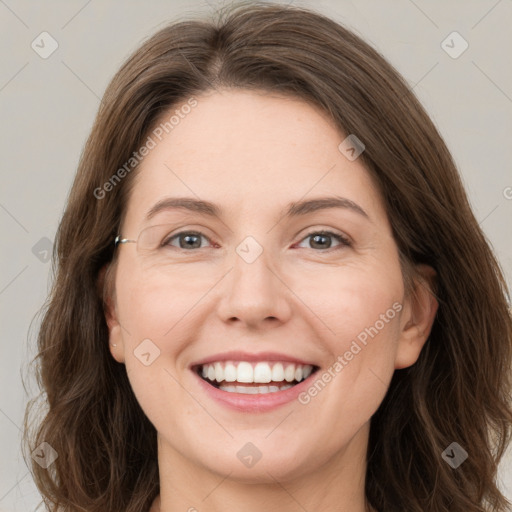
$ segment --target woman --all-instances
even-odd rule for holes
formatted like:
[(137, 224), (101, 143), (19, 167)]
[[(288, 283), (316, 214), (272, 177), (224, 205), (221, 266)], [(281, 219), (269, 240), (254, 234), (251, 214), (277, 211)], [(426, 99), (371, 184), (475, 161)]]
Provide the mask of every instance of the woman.
[[(259, 510), (400, 511), (505, 511), (510, 504), (496, 486), (496, 470), (512, 434), (511, 377), (512, 331), (505, 280), (470, 208), (453, 160), (430, 119), (398, 73), (369, 45), (333, 21), (305, 9), (268, 4), (240, 4), (215, 22), (191, 21), (172, 24), (154, 35), (126, 61), (107, 89), (81, 161), (56, 240), (56, 278), (39, 335), (38, 376), (48, 404), (47, 415), (36, 424), (26, 435), (35, 479), (49, 510), (150, 512)], [(47, 463), (38, 464), (36, 449)]]

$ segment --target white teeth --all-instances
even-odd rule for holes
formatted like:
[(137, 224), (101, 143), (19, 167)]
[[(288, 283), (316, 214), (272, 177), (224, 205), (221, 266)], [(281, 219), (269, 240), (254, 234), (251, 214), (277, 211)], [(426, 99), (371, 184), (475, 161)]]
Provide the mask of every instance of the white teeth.
[(288, 363), (259, 361), (257, 363), (229, 361), (220, 361), (203, 365), (200, 373), (202, 377), (213, 382), (224, 383), (219, 387), (225, 391), (247, 393), (245, 394), (275, 392), (283, 389), (286, 384), (279, 387), (274, 385), (268, 386), (251, 386), (248, 392), (249, 387), (243, 386), (243, 391), (237, 391), (241, 386), (232, 385), (228, 387), (227, 383), (236, 383), (263, 384), (285, 382), (290, 383), (294, 381), (299, 382), (309, 377), (313, 369), (313, 365), (304, 365)]
[(255, 381), (253, 379), (254, 375), (253, 369), (251, 364), (247, 362), (239, 362), (237, 369), (237, 381), (244, 383), (251, 383)]
[(258, 390), (256, 387), (252, 387), (236, 386), (236, 392), (239, 393), (254, 394), (258, 394)]
[(272, 381), (277, 382), (282, 382), (284, 379), (284, 371), (283, 366), (281, 363), (277, 363), (273, 366), (272, 371)]
[(295, 365), (291, 364), (293, 365), (289, 365), (285, 368), (284, 373), (285, 380), (288, 382), (292, 382), (295, 378)]
[(308, 378), (311, 373), (312, 373), (313, 367), (310, 365), (305, 365), (303, 368), (303, 373), (302, 378), (304, 379)]
[(224, 371), (220, 362), (216, 362), (218, 363), (215, 363), (215, 379), (219, 382), (223, 381), (224, 379)]
[(224, 369), (224, 380), (227, 382), (235, 382), (237, 379), (237, 370), (234, 364), (230, 363), (227, 363)]
[(292, 386), (290, 383), (285, 385), (275, 386), (242, 386), (224, 385), (220, 385), (219, 388), (224, 391), (233, 393), (250, 394), (265, 394), (272, 393), (285, 390), (291, 388)]
[(253, 382), (258, 383), (267, 383), (271, 382), (272, 378), (272, 372), (270, 367), (268, 363), (262, 362), (258, 362), (254, 369), (254, 373)]

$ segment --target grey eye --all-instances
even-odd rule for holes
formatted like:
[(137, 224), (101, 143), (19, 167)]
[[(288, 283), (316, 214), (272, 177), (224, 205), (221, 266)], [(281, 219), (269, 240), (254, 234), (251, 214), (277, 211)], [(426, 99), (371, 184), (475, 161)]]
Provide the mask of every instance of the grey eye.
[(173, 247), (177, 247), (170, 242), (177, 239), (179, 244), (178, 248), (187, 250), (192, 249), (202, 248), (201, 243), (201, 237), (207, 240), (209, 240), (206, 236), (198, 232), (190, 231), (184, 231), (174, 235), (165, 241), (163, 245), (168, 245)]
[(332, 243), (329, 239), (335, 238), (340, 244), (334, 248), (342, 246), (350, 246), (350, 242), (344, 237), (336, 233), (328, 231), (316, 231), (308, 234), (301, 242), (308, 239), (308, 238), (312, 238), (312, 244), (310, 248), (314, 248), (326, 250), (331, 248)]

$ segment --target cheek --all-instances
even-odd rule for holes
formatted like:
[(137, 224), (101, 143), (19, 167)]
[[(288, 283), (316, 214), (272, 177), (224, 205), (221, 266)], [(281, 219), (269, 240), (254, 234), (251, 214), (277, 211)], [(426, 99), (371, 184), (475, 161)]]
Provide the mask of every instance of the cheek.
[(322, 332), (327, 328), (326, 335), (342, 348), (345, 340), (352, 339), (377, 323), (378, 330), (388, 332), (387, 326), (397, 315), (397, 307), (393, 308), (393, 304), (400, 304), (403, 299), (403, 279), (398, 261), (391, 258), (383, 258), (378, 261), (354, 260), (345, 265), (327, 266), (321, 272), (317, 269), (294, 273), (287, 278), (294, 292), (308, 308), (310, 317), (322, 322)]
[(349, 437), (369, 421), (384, 399), (394, 372), (394, 362), (399, 331), (401, 304), (397, 301), (393, 303), (383, 299), (381, 308), (380, 301), (370, 304), (357, 301), (344, 309), (349, 316), (339, 319), (335, 325), (336, 335), (329, 338), (330, 361), (326, 368), (322, 368), (306, 390), (299, 397), (299, 402), (310, 409), (310, 416), (318, 422), (329, 426), (330, 430), (340, 432), (340, 442), (348, 442)]
[[(400, 332), (400, 319), (404, 291), (402, 274), (398, 261), (388, 260), (386, 264), (378, 262), (361, 266), (355, 264), (341, 268), (333, 268), (330, 272), (317, 275), (315, 280), (311, 280), (309, 288), (303, 287), (301, 293), (304, 300), (323, 335), (320, 339), (329, 354), (328, 371), (324, 372), (324, 379), (317, 387), (323, 390), (323, 384), (336, 391), (333, 395), (325, 396), (327, 400), (342, 400), (349, 409), (353, 408), (357, 418), (358, 404), (371, 398), (368, 411), (377, 406), (382, 398), (394, 371), (394, 360)], [(316, 378), (322, 379), (322, 374)], [(312, 390), (313, 395), (317, 392)]]
[[(201, 291), (172, 279), (147, 279), (143, 273), (139, 273), (135, 270), (131, 271), (128, 266), (120, 273), (117, 287), (118, 293), (118, 309), (120, 320), (134, 342), (140, 339), (147, 338), (158, 340), (162, 340), (167, 336), (171, 335), (181, 318), (185, 317), (193, 308), (202, 295)], [(122, 280), (123, 271), (126, 278)]]

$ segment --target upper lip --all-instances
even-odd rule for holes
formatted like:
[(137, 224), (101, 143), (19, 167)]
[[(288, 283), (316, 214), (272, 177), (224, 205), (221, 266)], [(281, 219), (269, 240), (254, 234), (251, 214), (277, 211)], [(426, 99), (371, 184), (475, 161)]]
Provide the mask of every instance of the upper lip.
[(191, 367), (203, 365), (216, 362), (232, 360), (233, 361), (245, 361), (249, 362), (254, 361), (278, 361), (287, 362), (304, 365), (308, 365), (317, 366), (313, 363), (287, 354), (275, 352), (266, 352), (252, 353), (240, 351), (228, 351), (226, 352), (218, 353), (201, 359), (192, 363)]

